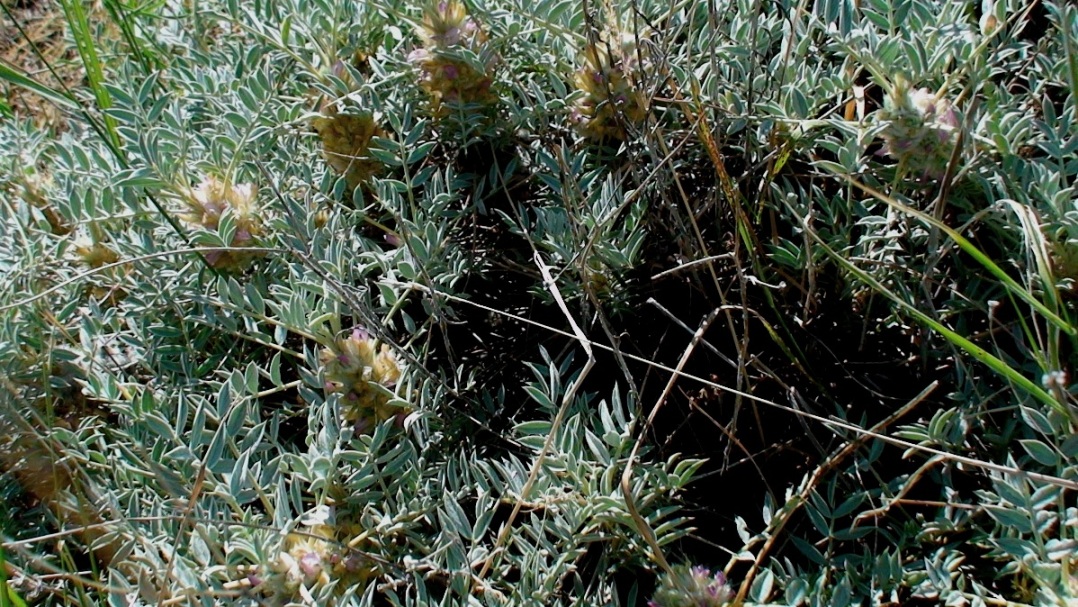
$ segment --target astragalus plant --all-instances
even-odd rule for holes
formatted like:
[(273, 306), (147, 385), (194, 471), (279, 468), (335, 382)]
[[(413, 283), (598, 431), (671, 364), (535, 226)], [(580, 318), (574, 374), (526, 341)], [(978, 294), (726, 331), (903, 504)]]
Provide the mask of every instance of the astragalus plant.
[(39, 57), (81, 77), (61, 80), (21, 59), (0, 61), (1, 84), (21, 90), (0, 112), (0, 605), (1071, 605), (1078, 601), (1078, 472), (1077, 327), (1078, 9), (1061, 0), (968, 3), (939, 0), (614, 1), (207, 0), (142, 4), (3, 3), (2, 57), (33, 56), (41, 14), (64, 23), (66, 52)]

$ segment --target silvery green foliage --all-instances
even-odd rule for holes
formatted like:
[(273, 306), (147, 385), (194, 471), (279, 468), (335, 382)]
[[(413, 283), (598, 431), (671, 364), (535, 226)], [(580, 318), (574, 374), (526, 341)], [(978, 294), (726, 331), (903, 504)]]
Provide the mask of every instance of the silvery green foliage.
[[(686, 292), (761, 322), (751, 347), (767, 340), (781, 365), (745, 349), (736, 376), (747, 393), (782, 385), (791, 399), (832, 379), (812, 377), (802, 325), (822, 306), (852, 311), (868, 341), (898, 333), (903, 357), (940, 370), (940, 393), (883, 432), (924, 447), (998, 465), (993, 471), (914, 450), (897, 466), (894, 447), (870, 440), (832, 460), (856, 434), (817, 424), (821, 473), (781, 487), (734, 489), (733, 507), (762, 511), (762, 518), (728, 517), (743, 543), (716, 550), (697, 581), (717, 584), (718, 562), (733, 554), (720, 595), (762, 604), (1065, 603), (1078, 597), (1078, 514), (1068, 482), (1078, 477), (1075, 404), (1068, 374), (1075, 366), (1073, 282), (1078, 280), (1077, 140), (1073, 134), (1078, 93), (1078, 10), (1063, 1), (1042, 1), (1033, 25), (1026, 3), (889, 0), (622, 2), (612, 8), (562, 0), (469, 2), (487, 34), (482, 57), (464, 48), (451, 59), (496, 72), (482, 111), (452, 103), (432, 109), (410, 56), (424, 7), (410, 3), (226, 0), (131, 9), (108, 1), (111, 28), (97, 23), (107, 82), (96, 103), (53, 134), (6, 113), (0, 125), (0, 426), (4, 493), (16, 507), (0, 521), (4, 541), (29, 539), (69, 525), (64, 544), (19, 543), (4, 553), (24, 571), (90, 572), (103, 588), (60, 576), (15, 586), (45, 604), (623, 605), (644, 603), (660, 575), (651, 543), (623, 496), (620, 480), (636, 440), (645, 441), (629, 481), (636, 507), (669, 559), (691, 544), (695, 521), (682, 500), (703, 463), (644, 427), (656, 380), (610, 356), (553, 421), (585, 362), (575, 340), (529, 333), (505, 312), (568, 330), (567, 320), (533, 261), (534, 253), (555, 270), (555, 287), (590, 338), (654, 356), (637, 338), (644, 297), (660, 270), (716, 256), (731, 260), (715, 274), (685, 273)], [(625, 141), (583, 142), (572, 126), (573, 78), (588, 43), (610, 27), (639, 34), (650, 64), (640, 83), (651, 111), (618, 127)], [(362, 428), (343, 421), (347, 394), (326, 388), (326, 349), (358, 327), (392, 349), (403, 376), (368, 388), (402, 414)], [(180, 220), (192, 188), (209, 179), (252, 185), (260, 251), (241, 267), (217, 267), (213, 252), (236, 242), (243, 223), (227, 211), (209, 226)], [(331, 102), (370, 113), (379, 128), (365, 159), (383, 166), (356, 188), (325, 163), (312, 122)], [(811, 404), (863, 428), (894, 412), (892, 405), (852, 403), (823, 387)], [(975, 352), (922, 320), (935, 320), (984, 350)], [(951, 227), (990, 262), (955, 247)], [(727, 491), (719, 468), (702, 482)], [(688, 387), (670, 399), (696, 403)], [(748, 564), (772, 546), (748, 580)], [(677, 601), (676, 583), (657, 599)]]

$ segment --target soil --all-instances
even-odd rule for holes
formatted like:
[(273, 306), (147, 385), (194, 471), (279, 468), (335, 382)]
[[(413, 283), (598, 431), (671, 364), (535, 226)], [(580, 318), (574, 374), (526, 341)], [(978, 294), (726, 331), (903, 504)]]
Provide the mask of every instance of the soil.
[[(72, 88), (81, 84), (85, 77), (75, 46), (65, 36), (66, 21), (60, 5), (48, 0), (3, 0), (3, 12), (0, 21), (0, 62), (49, 86), (65, 85)], [(33, 121), (36, 127), (57, 131), (65, 128), (61, 112), (56, 106), (24, 88), (0, 80), (0, 99), (4, 99), (14, 117)]]

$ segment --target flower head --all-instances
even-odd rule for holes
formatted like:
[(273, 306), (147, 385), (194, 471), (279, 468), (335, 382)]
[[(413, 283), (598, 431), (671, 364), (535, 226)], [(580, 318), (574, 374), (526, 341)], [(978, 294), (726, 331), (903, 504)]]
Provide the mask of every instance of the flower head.
[[(186, 189), (184, 198), (185, 208), (179, 217), (188, 225), (216, 232), (226, 211), (231, 214), (236, 228), (227, 245), (231, 247), (253, 246), (262, 229), (261, 221), (255, 203), (255, 190), (252, 184), (233, 184), (212, 175), (205, 177), (196, 189)], [(211, 266), (221, 269), (241, 269), (254, 255), (216, 249), (210, 249), (204, 255)]]
[(465, 46), (474, 51), (488, 39), (475, 20), (470, 16), (462, 3), (457, 0), (441, 0), (426, 9), (423, 21), (417, 32), (427, 48), (447, 48), (455, 46)]
[[(497, 62), (496, 56), (483, 50), (488, 38), (480, 26), (467, 12), (463, 4), (457, 0), (443, 0), (429, 6), (416, 33), (424, 45), (408, 54), (408, 60), (420, 71), (419, 84), (430, 96), (435, 115), (444, 114), (443, 102), (486, 105), (493, 103), (496, 99), (491, 90), (492, 82), (491, 74)], [(463, 60), (458, 56), (461, 51), (469, 51), (477, 55), (486, 57), (480, 66)]]
[(585, 137), (595, 140), (611, 138), (624, 139), (626, 134), (625, 124), (638, 124), (644, 120), (648, 109), (647, 99), (632, 80), (647, 63), (644, 47), (639, 44), (636, 36), (609, 32), (596, 44), (590, 45), (585, 49), (583, 63), (574, 76), (574, 81), (581, 94), (570, 111), (570, 120)]
[(323, 115), (314, 119), (312, 125), (322, 142), (323, 148), (323, 156), (328, 164), (335, 172), (344, 176), (350, 188), (355, 188), (368, 181), (381, 167), (381, 163), (370, 156), (370, 146), (374, 137), (383, 135), (383, 131), (378, 127), (371, 113), (341, 114), (331, 105), (324, 111)]
[(302, 585), (308, 589), (329, 584), (334, 581), (338, 582), (338, 588), (343, 589), (366, 584), (377, 572), (369, 559), (363, 558), (362, 553), (348, 546), (361, 534), (358, 524), (346, 520), (329, 520), (305, 526), (286, 536), (275, 561), (269, 565), (270, 572), (265, 579), (257, 578), (251, 581), (251, 586), (263, 586), (263, 593), (277, 593), (287, 596), (295, 596)]
[(926, 88), (912, 89), (906, 79), (898, 78), (885, 101), (885, 106), (876, 116), (886, 125), (880, 136), (884, 139), (885, 145), (881, 152), (899, 161), (900, 168), (929, 177), (939, 177), (944, 174), (955, 144), (959, 121), (950, 101), (936, 96)]
[(288, 581), (294, 584), (302, 583), (308, 587), (329, 582), (327, 568), (333, 548), (334, 533), (332, 527), (325, 525), (317, 525), (306, 529), (301, 533), (290, 534), (286, 537), (283, 550), (278, 557), (277, 570), (286, 575)]
[(674, 567), (672, 573), (663, 576), (652, 600), (648, 602), (649, 607), (718, 607), (729, 601), (733, 594), (722, 571), (717, 571), (713, 574), (708, 568), (701, 566), (678, 565)]
[(333, 346), (324, 349), (318, 354), (323, 367), (324, 388), (327, 393), (341, 393), (342, 415), (346, 421), (353, 423), (358, 431), (368, 430), (374, 425), (404, 412), (400, 406), (390, 404), (386, 390), (396, 386), (401, 376), (400, 366), (389, 347), (368, 336), (362, 328), (356, 328), (349, 337), (337, 339)]

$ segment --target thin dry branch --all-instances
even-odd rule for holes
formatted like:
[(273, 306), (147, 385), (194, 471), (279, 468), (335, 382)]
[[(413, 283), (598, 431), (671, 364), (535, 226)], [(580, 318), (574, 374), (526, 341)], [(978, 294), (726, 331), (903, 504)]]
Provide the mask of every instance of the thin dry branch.
[(626, 506), (638, 529), (653, 553), (652, 557), (666, 573), (673, 575), (672, 568), (665, 558), (658, 543), (653, 530), (637, 509), (631, 486), (631, 482), (634, 463), (644, 439), (656, 416), (672, 390), (681, 372), (703, 335), (721, 310), (716, 307), (700, 324), (678, 362), (676, 372), (672, 373), (662, 393), (652, 409), (639, 433), (629, 456), (621, 480), (621, 489), (626, 502)]
[(542, 465), (564, 420), (565, 415), (577, 392), (594, 365), (595, 361), (591, 343), (570, 313), (548, 267), (543, 261), (540, 255), (537, 251), (533, 258), (543, 277), (544, 284), (550, 291), (560, 309), (568, 321), (573, 331), (573, 335), (587, 354), (588, 359), (578, 377), (568, 388), (563, 396), (561, 404), (542, 447), (536, 458), (525, 483), (511, 513), (499, 533), (495, 543), (475, 579), (480, 582), (489, 572), (512, 530), (512, 526), (522, 507), (528, 500), (529, 494), (537, 479)]
[[(761, 549), (740, 587), (734, 603), (741, 604), (763, 562), (779, 537), (782, 530), (792, 517), (808, 499), (810, 495), (820, 481), (850, 455), (867, 443), (872, 434), (877, 434), (907, 414), (931, 394), (939, 386), (938, 382), (934, 381), (903, 407), (874, 426), (870, 435), (866, 433), (849, 442), (818, 467), (807, 480), (798, 495), (782, 510), (773, 518), (773, 527), (769, 529), (769, 538)], [(733, 558), (726, 567), (727, 574), (737, 560)]]

